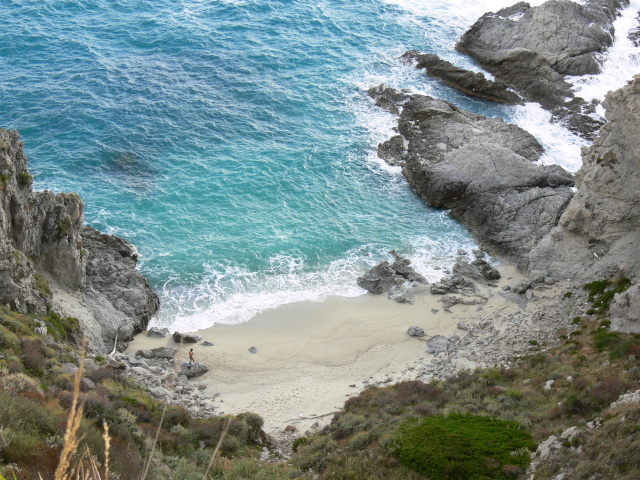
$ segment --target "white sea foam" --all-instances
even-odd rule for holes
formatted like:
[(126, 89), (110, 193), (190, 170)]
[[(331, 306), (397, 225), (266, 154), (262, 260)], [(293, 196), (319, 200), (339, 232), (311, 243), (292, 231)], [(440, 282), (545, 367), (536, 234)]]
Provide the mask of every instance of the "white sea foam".
[(597, 75), (588, 75), (580, 77), (568, 78), (573, 84), (577, 95), (589, 101), (595, 100), (602, 101), (607, 92), (621, 88), (635, 75), (640, 73), (640, 48), (635, 46), (628, 37), (629, 32), (638, 26), (637, 14), (640, 9), (640, 0), (632, 0), (629, 6), (622, 11), (622, 15), (614, 22), (615, 38), (613, 45), (604, 53), (603, 58), (602, 72)]

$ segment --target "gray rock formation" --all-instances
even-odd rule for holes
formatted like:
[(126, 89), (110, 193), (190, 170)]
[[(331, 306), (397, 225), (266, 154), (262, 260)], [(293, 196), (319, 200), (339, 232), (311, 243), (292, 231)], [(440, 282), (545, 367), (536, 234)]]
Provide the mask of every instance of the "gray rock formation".
[(117, 333), (120, 347), (135, 333), (145, 328), (151, 315), (157, 310), (159, 302), (146, 280), (136, 269), (137, 253), (134, 247), (124, 240), (100, 233), (91, 227), (83, 226), (84, 205), (78, 194), (56, 194), (50, 191), (34, 192), (19, 134), (15, 131), (0, 130), (0, 250), (0, 302), (18, 310), (44, 314), (52, 305), (59, 313), (77, 317), (84, 332), (88, 336), (88, 350), (104, 353), (111, 350)]
[(426, 283), (426, 279), (412, 268), (409, 260), (392, 251), (391, 253), (395, 256), (396, 260), (391, 264), (385, 260), (357, 279), (357, 284), (369, 292), (376, 295), (387, 293), (392, 298), (400, 303), (405, 303), (409, 302), (406, 296), (406, 289), (411, 287), (416, 284), (422, 284)]
[[(506, 124), (501, 118), (488, 118), (461, 110), (448, 102), (421, 95), (410, 95), (381, 85), (370, 89), (369, 94), (376, 100), (376, 104), (400, 112), (398, 130), (402, 140), (403, 149), (396, 162), (404, 164), (403, 173), (415, 190), (432, 206), (451, 209), (451, 214), (467, 226), (478, 243), (484, 250), (515, 262), (520, 261), (539, 240), (556, 225), (559, 216), (572, 196), (573, 177), (559, 166), (542, 166), (535, 164), (544, 150), (534, 137), (517, 126)], [(385, 152), (391, 156), (391, 149)]]
[(199, 362), (189, 363), (181, 363), (180, 371), (179, 369), (178, 375), (185, 375), (187, 378), (191, 378), (202, 375), (210, 370), (206, 365)]
[(591, 147), (583, 149), (583, 165), (576, 176), (577, 192), (560, 218), (558, 225), (549, 232), (528, 255), (528, 266), (530, 270), (544, 270), (552, 277), (582, 280), (607, 279), (617, 275), (633, 279), (640, 276), (640, 179), (640, 76), (636, 76), (627, 86), (607, 95), (604, 104), (608, 121)]
[(203, 340), (201, 336), (190, 334), (183, 334), (176, 331), (172, 335), (174, 342), (179, 343), (183, 343), (188, 344), (197, 343)]
[(470, 56), (498, 79), (512, 86), (528, 100), (538, 102), (545, 108), (553, 112), (555, 117), (564, 121), (570, 129), (586, 138), (593, 138), (601, 122), (592, 117), (594, 107), (574, 95), (569, 84), (565, 81), (565, 75), (582, 75), (599, 73), (600, 69), (597, 56), (613, 43), (613, 22), (622, 6), (628, 5), (628, 1), (608, 0), (589, 0), (583, 5), (567, 0), (551, 0), (538, 7), (531, 7), (527, 2), (521, 2), (497, 12), (484, 14), (462, 37), (456, 48), (461, 52)]
[(447, 85), (467, 95), (499, 103), (514, 105), (524, 103), (523, 99), (506, 84), (500, 81), (492, 81), (485, 78), (484, 74), (477, 72), (473, 72), (457, 67), (433, 54), (423, 54), (415, 49), (402, 54), (401, 59), (408, 61), (415, 60), (416, 68), (425, 69), (428, 76), (438, 79)]
[(417, 326), (410, 326), (408, 329), (407, 334), (412, 337), (421, 338), (425, 336), (425, 333), (423, 329)]

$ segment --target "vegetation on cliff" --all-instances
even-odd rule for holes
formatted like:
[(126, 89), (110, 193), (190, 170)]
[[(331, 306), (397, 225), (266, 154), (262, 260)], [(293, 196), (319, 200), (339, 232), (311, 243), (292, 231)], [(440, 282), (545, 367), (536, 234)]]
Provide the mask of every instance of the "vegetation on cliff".
[[(371, 387), (347, 401), (344, 407), (321, 432), (294, 440), (295, 456), (287, 463), (273, 457), (260, 461), (261, 450), (269, 441), (261, 430), (262, 419), (253, 413), (197, 420), (180, 407), (164, 407), (102, 358), (88, 359), (79, 399), (85, 405), (78, 432), (82, 442), (72, 461), (83, 465), (93, 458), (101, 469), (105, 467), (104, 421), (109, 427), (109, 478), (142, 478), (148, 462), (147, 479), (201, 479), (211, 462), (210, 478), (236, 479), (253, 478), (352, 479), (417, 478), (527, 478), (525, 473), (536, 446), (558, 436), (553, 453), (534, 458), (536, 480), (555, 478), (559, 472), (571, 471), (569, 478), (637, 478), (640, 474), (640, 403), (629, 403), (609, 408), (624, 393), (640, 389), (640, 336), (610, 332), (606, 302), (612, 291), (626, 288), (624, 278), (586, 286), (592, 295), (583, 315), (573, 319), (574, 328), (558, 330), (558, 346), (534, 346), (538, 351), (495, 368), (459, 373), (453, 377), (427, 384), (411, 380), (383, 388)], [(78, 363), (77, 324), (71, 318), (27, 316), (0, 307), (0, 474), (9, 479), (52, 478), (63, 446), (68, 410), (73, 401), (74, 365)], [(35, 331), (45, 323), (55, 340), (46, 340)], [(92, 455), (82, 457), (87, 447)]]

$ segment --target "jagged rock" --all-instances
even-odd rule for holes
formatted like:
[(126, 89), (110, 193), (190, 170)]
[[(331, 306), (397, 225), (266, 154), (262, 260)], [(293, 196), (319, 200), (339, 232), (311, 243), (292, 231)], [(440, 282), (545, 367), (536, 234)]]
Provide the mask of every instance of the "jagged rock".
[(452, 295), (445, 295), (440, 299), (443, 304), (443, 309), (449, 313), (451, 307), (457, 305), (483, 305), (488, 301), (484, 298), (473, 298), (469, 299), (457, 297)]
[(602, 122), (590, 117), (594, 107), (583, 100), (574, 96), (570, 85), (565, 79), (565, 75), (580, 75), (600, 73), (600, 66), (597, 57), (613, 43), (613, 23), (623, 3), (617, 0), (592, 0), (582, 5), (569, 1), (550, 1), (534, 8), (525, 2), (521, 2), (493, 13), (484, 14), (462, 37), (456, 48), (474, 59), (497, 79), (511, 85), (528, 100), (538, 102), (545, 108), (553, 112), (556, 118), (563, 119), (569, 128), (586, 138), (593, 138)]
[(432, 294), (442, 295), (450, 293), (457, 293), (474, 294), (477, 290), (473, 282), (466, 279), (463, 276), (454, 274), (454, 275), (441, 278), (440, 281), (431, 285), (430, 290)]
[(153, 357), (158, 358), (160, 358), (173, 359), (177, 353), (177, 349), (172, 347), (158, 347), (151, 350), (153, 353)]
[(357, 279), (357, 284), (361, 287), (373, 294), (379, 294), (388, 293), (389, 297), (400, 303), (411, 303), (407, 296), (407, 283), (411, 286), (414, 284), (422, 284), (426, 283), (426, 278), (414, 270), (410, 265), (410, 261), (391, 250), (396, 260), (391, 264), (385, 260), (365, 274)]
[[(557, 219), (571, 198), (572, 175), (557, 166), (542, 166), (535, 163), (544, 150), (533, 136), (516, 126), (507, 124), (501, 119), (489, 118), (463, 111), (447, 102), (422, 95), (409, 95), (382, 85), (368, 90), (371, 97), (397, 101), (402, 108), (398, 123), (398, 131), (405, 139), (407, 163), (402, 172), (415, 189), (431, 206), (451, 209), (452, 215), (466, 225), (482, 248), (514, 262), (520, 262), (534, 245), (557, 224)], [(391, 285), (382, 285), (379, 289), (399, 283), (399, 278), (394, 281), (388, 265), (384, 265), (379, 273)]]
[(71, 375), (76, 375), (78, 368), (75, 364), (69, 363), (62, 363), (61, 366), (65, 373)]
[(201, 345), (206, 346), (215, 346), (215, 344), (209, 341), (206, 341), (206, 340), (202, 342)]
[(613, 301), (610, 309), (611, 317), (611, 330), (628, 333), (640, 333), (640, 284), (635, 284), (624, 292), (616, 294)]
[(630, 253), (640, 251), (640, 144), (637, 140), (640, 136), (640, 77), (637, 76), (624, 87), (608, 94), (604, 102), (608, 122), (602, 128), (593, 145), (583, 150), (583, 164), (576, 176), (577, 192), (560, 218), (557, 225), (538, 243), (528, 256), (528, 266), (530, 270), (546, 271), (550, 277), (584, 281), (607, 279), (617, 275), (629, 278), (640, 277), (640, 255)]
[(81, 389), (84, 391), (90, 390), (94, 390), (96, 387), (96, 385), (91, 379), (84, 377), (81, 380)]
[(433, 54), (424, 54), (415, 50), (411, 50), (402, 55), (403, 60), (415, 60), (417, 69), (425, 69), (428, 76), (438, 79), (447, 85), (465, 94), (494, 102), (513, 105), (524, 104), (523, 99), (506, 84), (500, 81), (492, 81), (485, 78), (484, 74), (477, 72), (473, 72), (457, 67)]
[(169, 330), (166, 328), (164, 328), (153, 327), (148, 330), (148, 336), (152, 338), (164, 338), (168, 336), (169, 336)]
[(423, 329), (417, 326), (410, 326), (407, 332), (409, 336), (420, 338), (425, 336), (425, 333)]
[(116, 370), (123, 370), (127, 368), (127, 364), (121, 360), (117, 360), (113, 358), (109, 357), (107, 360), (106, 366), (112, 368)]
[(438, 335), (427, 341), (428, 350), (430, 354), (437, 355), (441, 353), (456, 354), (457, 348), (455, 344), (451, 342), (445, 337), (441, 335)]
[(191, 378), (199, 376), (209, 371), (209, 368), (205, 365), (199, 362), (195, 362), (190, 364), (185, 362), (186, 363), (182, 363), (178, 374), (179, 376), (183, 375), (187, 377), (187, 378)]
[(101, 330), (103, 338), (118, 338), (118, 350), (123, 351), (134, 334), (144, 331), (151, 317), (159, 307), (159, 300), (147, 281), (136, 268), (138, 257), (137, 249), (124, 239), (104, 234), (86, 225), (81, 232), (84, 245), (87, 252), (86, 275), (86, 283), (83, 293), (90, 302), (88, 303)]
[(177, 343), (183, 343), (187, 344), (196, 343), (200, 342), (203, 338), (197, 335), (187, 334), (183, 334), (178, 332), (174, 332), (173, 337), (174, 341)]
[(462, 258), (458, 258), (455, 265), (453, 267), (453, 272), (455, 275), (459, 275), (471, 278), (477, 281), (497, 280), (501, 278), (501, 274), (485, 260), (480, 258), (477, 258), (471, 262), (467, 262)]

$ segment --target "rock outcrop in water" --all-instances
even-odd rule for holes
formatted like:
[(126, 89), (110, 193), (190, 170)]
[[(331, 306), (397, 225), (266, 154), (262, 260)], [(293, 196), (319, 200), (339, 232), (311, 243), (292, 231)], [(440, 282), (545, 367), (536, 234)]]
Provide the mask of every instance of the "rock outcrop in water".
[(399, 303), (411, 303), (407, 295), (410, 289), (419, 284), (427, 284), (426, 278), (414, 270), (410, 265), (411, 262), (407, 259), (392, 251), (396, 261), (390, 264), (388, 261), (383, 261), (365, 274), (357, 279), (357, 284), (362, 288), (373, 294), (377, 295), (387, 293), (388, 297)]
[(416, 68), (425, 69), (428, 76), (438, 79), (447, 85), (465, 94), (486, 100), (512, 105), (524, 104), (523, 99), (506, 84), (500, 81), (492, 81), (485, 78), (484, 74), (477, 72), (473, 72), (457, 67), (433, 54), (424, 54), (412, 49), (401, 56), (404, 61), (415, 61)]
[(602, 123), (593, 117), (594, 106), (575, 96), (570, 85), (566, 80), (567, 75), (599, 74), (598, 55), (605, 51), (613, 42), (613, 23), (620, 9), (630, 2), (622, 0), (589, 0), (583, 5), (567, 0), (551, 0), (538, 7), (531, 7), (527, 2), (521, 2), (493, 13), (486, 13), (464, 34), (456, 47), (459, 51), (470, 56), (498, 79), (512, 86), (528, 100), (537, 102), (552, 112), (556, 120), (561, 120), (574, 132), (586, 138), (592, 139)]
[(640, 142), (640, 76), (636, 76), (627, 86), (608, 94), (603, 104), (606, 109), (607, 122), (591, 147), (583, 149), (583, 165), (576, 176), (577, 192), (560, 218), (558, 225), (538, 243), (528, 256), (529, 269), (544, 270), (555, 276), (584, 280), (609, 278), (618, 275), (629, 278), (637, 278), (640, 274)]
[(0, 302), (22, 312), (30, 311), (43, 314), (53, 307), (62, 314), (77, 317), (88, 340), (88, 349), (97, 352), (110, 351), (117, 333), (121, 349), (129, 338), (145, 328), (151, 316), (158, 309), (159, 301), (146, 280), (135, 268), (137, 261), (137, 249), (123, 239), (98, 232), (94, 229), (83, 225), (84, 202), (74, 193), (33, 192), (32, 178), (27, 169), (27, 160), (17, 131), (0, 130), (0, 198), (2, 202), (0, 213)]
[(419, 194), (432, 206), (450, 209), (452, 215), (468, 227), (482, 249), (519, 263), (537, 242), (555, 226), (560, 215), (572, 197), (573, 176), (558, 166), (541, 166), (535, 163), (544, 150), (534, 137), (517, 126), (508, 124), (499, 118), (488, 118), (461, 110), (450, 103), (422, 95), (410, 95), (381, 85), (368, 91), (378, 106), (399, 112), (398, 135), (378, 147), (378, 154), (388, 163), (402, 165), (404, 175)]

